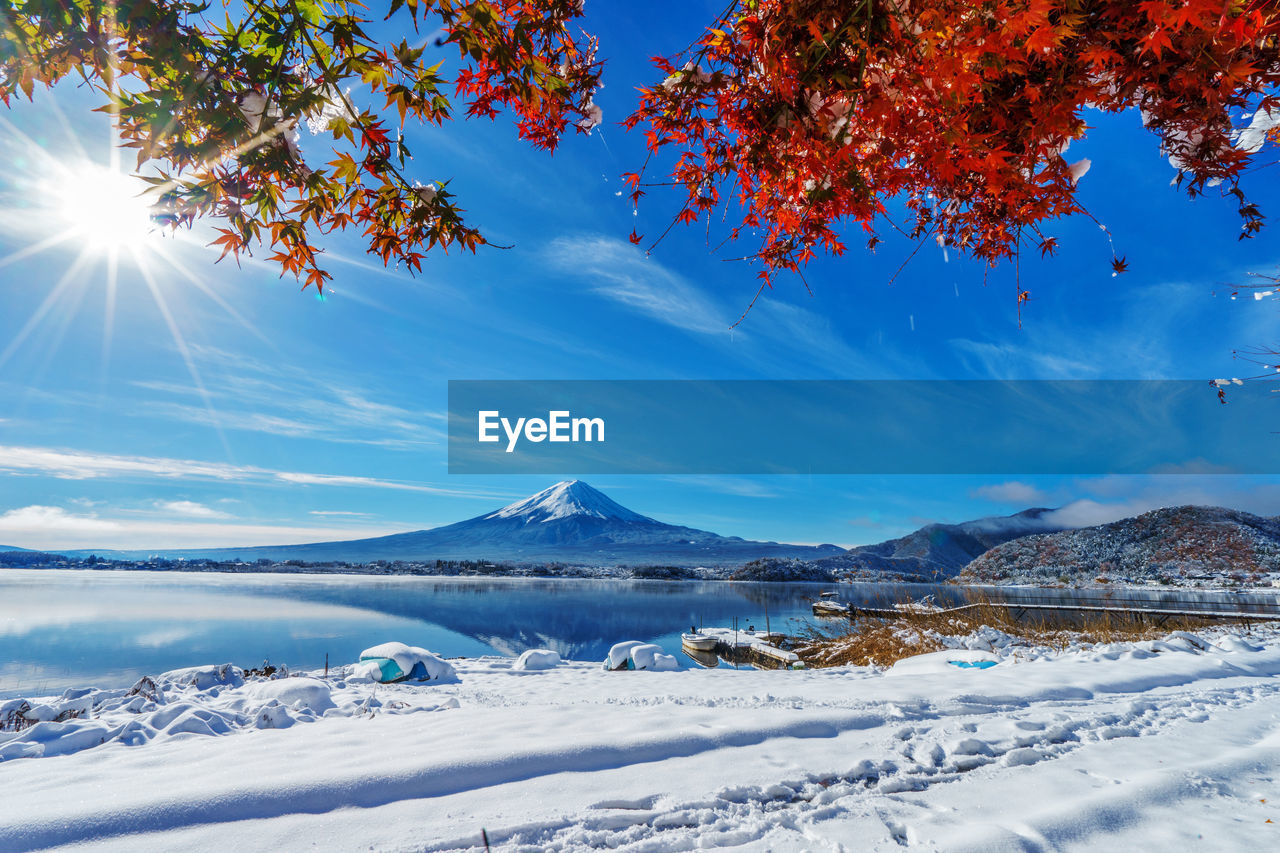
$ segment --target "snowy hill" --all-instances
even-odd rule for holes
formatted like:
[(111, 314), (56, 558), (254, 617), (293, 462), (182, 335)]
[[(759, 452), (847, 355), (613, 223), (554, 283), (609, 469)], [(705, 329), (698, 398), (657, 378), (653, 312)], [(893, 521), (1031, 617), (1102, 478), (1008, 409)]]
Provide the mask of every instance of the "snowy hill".
[(1054, 523), (1048, 516), (1053, 510), (1033, 507), (1010, 516), (990, 517), (954, 524), (929, 524), (905, 536), (875, 544), (856, 547), (843, 554), (822, 559), (816, 564), (838, 573), (889, 572), (929, 579), (952, 577), (973, 560), (995, 546), (1033, 534), (1059, 531), (1065, 529), (1063, 525)]
[(1263, 582), (1266, 574), (1280, 572), (1280, 519), (1262, 517), (1241, 511), (1216, 507), (1185, 506), (1160, 509), (1100, 526), (1027, 537), (1000, 545), (975, 560), (964, 569), (960, 579), (972, 582), (1093, 584), (1100, 578), (1119, 583), (1153, 581), (1177, 584), (1211, 581), (1215, 586), (1231, 580), (1246, 583)]
[(566, 481), (495, 511), (447, 526), (368, 539), (278, 546), (168, 551), (167, 556), (252, 559), (339, 560), (343, 561), (468, 559), (608, 565), (660, 564), (682, 566), (711, 566), (740, 564), (756, 558), (772, 556), (814, 559), (843, 552), (835, 545), (804, 546), (746, 540), (661, 522), (627, 509), (583, 481)]

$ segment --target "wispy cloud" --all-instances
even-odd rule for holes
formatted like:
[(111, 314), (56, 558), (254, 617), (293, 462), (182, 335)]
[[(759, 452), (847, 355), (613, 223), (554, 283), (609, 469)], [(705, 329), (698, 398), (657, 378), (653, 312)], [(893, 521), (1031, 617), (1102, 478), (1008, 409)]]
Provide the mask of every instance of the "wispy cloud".
[(219, 519), (233, 518), (230, 514), (207, 506), (201, 503), (187, 500), (178, 500), (176, 501), (158, 501), (154, 504), (158, 510), (164, 513), (194, 518)]
[[(103, 535), (116, 532), (120, 527), (117, 523), (99, 518), (95, 515), (70, 513), (61, 507), (30, 505), (0, 514), (0, 531), (25, 535), (29, 533), (67, 535), (74, 537), (82, 535)], [(5, 544), (20, 544), (15, 541)]]
[(1079, 358), (1057, 351), (1047, 351), (1041, 346), (1003, 341), (997, 343), (964, 339), (952, 339), (949, 343), (958, 353), (962, 362), (974, 373), (980, 376), (996, 378), (1077, 379), (1097, 378), (1118, 365), (1114, 363), (1101, 363), (1090, 358), (1088, 353), (1082, 351)]
[(0, 541), (12, 546), (49, 550), (106, 549), (138, 550), (292, 544), (384, 535), (401, 531), (383, 526), (346, 527), (342, 528), (283, 525), (222, 523), (193, 520), (180, 521), (123, 517), (104, 517), (98, 514), (76, 513), (54, 506), (31, 505), (0, 513)]
[(981, 486), (970, 491), (972, 496), (1000, 503), (1014, 504), (1026, 506), (1044, 502), (1047, 496), (1038, 488), (1032, 485), (1017, 481), (1009, 481), (1001, 483)]
[(545, 252), (552, 267), (586, 282), (590, 291), (651, 319), (708, 340), (749, 361), (769, 375), (781, 370), (813, 379), (813, 369), (835, 377), (923, 377), (920, 367), (883, 346), (865, 352), (848, 343), (824, 315), (776, 297), (759, 297), (741, 324), (734, 327), (750, 304), (753, 289), (738, 292), (741, 300), (727, 305), (704, 292), (692, 280), (624, 241), (599, 234), (557, 238)]
[(273, 472), (276, 479), (286, 482), (303, 485), (367, 487), (423, 492), (438, 494), (464, 494), (456, 490), (357, 476), (297, 473), (289, 472)]
[[(1089, 306), (1087, 314), (1070, 305), (1057, 312), (1039, 312), (1033, 306), (1016, 338), (1003, 334), (986, 339), (974, 334), (949, 340), (962, 365), (979, 378), (1020, 379), (1178, 379), (1216, 376), (1231, 366), (1231, 339), (1240, 345), (1259, 340), (1253, 331), (1261, 318), (1273, 332), (1274, 314), (1251, 310), (1253, 305), (1238, 305), (1213, 297), (1214, 284), (1205, 282), (1163, 281), (1131, 286), (1113, 295), (1107, 303)], [(1223, 335), (1205, 336), (1203, 328), (1206, 323), (1230, 331)]]
[(78, 480), (102, 478), (153, 478), (236, 482), (358, 487), (408, 491), (460, 497), (496, 496), (482, 490), (470, 490), (359, 476), (280, 471), (251, 466), (170, 458), (100, 454), (57, 448), (0, 445), (0, 471), (23, 474), (37, 474), (63, 479)]
[(287, 365), (265, 362), (209, 346), (192, 345), (189, 350), (206, 378), (207, 392), (185, 384), (157, 381), (136, 381), (134, 386), (154, 393), (158, 398), (141, 401), (141, 411), (149, 416), (206, 425), (210, 418), (205, 396), (214, 409), (220, 428), (336, 442), (372, 445), (395, 449), (413, 449), (442, 443), (444, 413), (407, 408), (371, 398), (366, 390), (358, 389), (327, 373), (322, 381), (309, 372)]
[(670, 271), (636, 247), (617, 239), (595, 235), (557, 238), (547, 248), (547, 256), (552, 265), (565, 272), (592, 282), (591, 292), (668, 325), (700, 334), (727, 334), (735, 317), (703, 295), (683, 277)]
[(884, 346), (858, 348), (849, 343), (833, 325), (829, 318), (813, 310), (775, 298), (761, 297), (738, 330), (759, 342), (755, 355), (761, 366), (773, 370), (777, 364), (791, 365), (785, 378), (814, 378), (814, 371), (837, 378), (927, 378), (928, 374), (919, 364), (905, 358), (897, 350)]
[(1046, 519), (1074, 526), (1091, 526), (1136, 516), (1158, 508), (1185, 505), (1218, 506), (1241, 510), (1263, 516), (1280, 515), (1280, 483), (1273, 477), (1205, 474), (1168, 474), (1151, 476), (1110, 476), (1081, 480), (1054, 491), (1071, 493), (1073, 497)]

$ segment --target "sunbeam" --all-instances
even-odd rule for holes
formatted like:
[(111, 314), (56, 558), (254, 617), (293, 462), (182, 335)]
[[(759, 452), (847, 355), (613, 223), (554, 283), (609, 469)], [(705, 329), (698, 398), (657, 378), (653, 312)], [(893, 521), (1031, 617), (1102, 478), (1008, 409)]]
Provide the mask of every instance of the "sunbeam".
[(32, 315), (0, 354), (0, 368), (2, 368), (45, 317), (54, 307), (59, 305), (64, 292), (70, 287), (83, 281), (78, 276), (88, 263), (89, 258), (83, 254), (78, 256), (55, 284), (51, 290)]
[(210, 425), (217, 434), (228, 461), (233, 461), (233, 455), (211, 397), (203, 381), (184, 337), (170, 309), (162, 291), (155, 279), (145, 259), (135, 258), (138, 262), (138, 270), (151, 294), (156, 305), (159, 310), (191, 377), (193, 385), (201, 398), (210, 419)]
[(179, 275), (189, 282), (208, 297), (246, 330), (273, 349), (278, 349), (277, 343), (268, 337), (242, 315), (202, 278), (192, 270), (177, 261), (167, 253), (163, 253), (158, 256)]
[[(10, 362), (16, 353), (37, 343), (56, 351), (71, 317), (89, 304), (84, 301), (90, 281), (105, 285), (101, 307), (102, 328), (98, 380), (104, 392), (108, 384), (116, 321), (122, 305), (131, 304), (136, 294), (144, 293), (155, 304), (221, 436), (221, 430), (165, 292), (179, 282), (191, 285), (232, 321), (266, 343), (275, 344), (197, 273), (191, 265), (208, 263), (212, 250), (192, 232), (171, 232), (152, 219), (150, 185), (123, 169), (115, 131), (108, 126), (103, 151), (86, 151), (83, 134), (78, 134), (55, 104), (53, 115), (68, 141), (55, 149), (43, 136), (38, 141), (0, 114), (1, 154), (11, 166), (0, 185), (0, 233), (11, 239), (12, 251), (0, 255), (0, 269), (46, 253), (66, 256), (67, 267), (20, 328), (0, 349), (0, 369)], [(158, 262), (163, 262), (164, 276), (156, 276)], [(122, 276), (123, 268), (134, 270)]]

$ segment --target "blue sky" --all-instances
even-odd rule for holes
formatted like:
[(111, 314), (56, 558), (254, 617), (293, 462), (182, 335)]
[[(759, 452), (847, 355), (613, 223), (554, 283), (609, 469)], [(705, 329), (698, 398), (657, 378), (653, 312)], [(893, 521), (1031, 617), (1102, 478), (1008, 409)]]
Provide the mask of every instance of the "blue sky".
[[(646, 57), (680, 49), (717, 10), (709, 3), (688, 3), (679, 16), (591, 3), (589, 21), (607, 59), (601, 131), (567, 139), (554, 157), (524, 147), (504, 120), (408, 130), (415, 179), (445, 180), (489, 239), (515, 248), (430, 258), (416, 279), (367, 261), (354, 235), (329, 241), (334, 284), (324, 301), (257, 261), (213, 263), (206, 226), (150, 255), (151, 282), (125, 258), (113, 286), (106, 257), (86, 235), (34, 252), (67, 228), (58, 194), (77, 192), (48, 177), (85, 159), (108, 163), (111, 129), (83, 93), (69, 86), (0, 114), (0, 258), (0, 543), (28, 547), (160, 547), (274, 543), (360, 536), (433, 526), (473, 516), (547, 486), (554, 477), (449, 476), (443, 432), (448, 379), (1209, 378), (1252, 372), (1232, 358), (1232, 349), (1278, 342), (1276, 304), (1226, 296), (1251, 271), (1274, 271), (1280, 261), (1272, 228), (1241, 244), (1233, 204), (1212, 195), (1192, 202), (1169, 185), (1175, 173), (1135, 114), (1086, 116), (1094, 130), (1068, 154), (1093, 160), (1079, 190), (1085, 205), (1111, 230), (1132, 271), (1112, 277), (1107, 236), (1084, 217), (1052, 226), (1063, 248), (1055, 259), (1023, 258), (1020, 278), (1033, 297), (1018, 328), (1013, 267), (991, 271), (926, 246), (891, 286), (888, 281), (913, 247), (888, 231), (874, 256), (854, 245), (843, 259), (818, 259), (806, 272), (812, 295), (796, 280), (781, 279), (737, 329), (730, 329), (756, 290), (754, 269), (709, 252), (702, 227), (676, 229), (649, 257), (626, 242), (630, 229), (656, 235), (675, 210), (675, 200), (653, 191), (634, 216), (618, 176), (643, 162), (642, 140), (616, 126), (634, 103), (634, 87), (652, 79)], [(1186, 474), (1143, 477), (591, 477), (589, 481), (632, 509), (666, 520), (751, 538), (848, 544), (877, 541), (934, 520), (955, 521), (1039, 505), (1068, 506), (1086, 523), (1180, 502), (1209, 502), (1280, 514), (1280, 482), (1274, 478)], [(1275, 167), (1252, 173), (1245, 187), (1274, 219), (1280, 206)], [(322, 141), (303, 137), (304, 150), (321, 157)]]

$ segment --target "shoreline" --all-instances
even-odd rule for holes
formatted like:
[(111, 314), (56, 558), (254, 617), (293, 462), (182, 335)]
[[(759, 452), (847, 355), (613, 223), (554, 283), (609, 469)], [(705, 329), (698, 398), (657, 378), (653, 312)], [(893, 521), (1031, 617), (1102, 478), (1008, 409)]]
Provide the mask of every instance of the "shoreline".
[(108, 574), (148, 574), (160, 576), (189, 575), (240, 577), (295, 577), (359, 579), (377, 578), (383, 580), (397, 578), (486, 580), (583, 580), (688, 583), (715, 582), (735, 584), (806, 585), (834, 588), (876, 586), (909, 586), (938, 589), (1012, 591), (1037, 591), (1103, 593), (1113, 591), (1178, 594), (1198, 594), (1266, 597), (1280, 603), (1280, 589), (1272, 586), (1252, 587), (1171, 585), (1150, 583), (1118, 583), (1079, 585), (1038, 585), (1022, 583), (999, 584), (962, 582), (957, 578), (938, 580), (901, 579), (897, 578), (840, 580), (782, 579), (750, 579), (732, 578), (703, 567), (688, 570), (690, 575), (673, 577), (634, 575), (632, 566), (572, 567), (540, 572), (517, 567), (509, 571), (442, 572), (375, 567), (362, 571), (349, 567), (327, 570), (317, 565), (274, 569), (245, 564), (243, 568), (218, 568), (166, 566), (140, 563), (131, 565), (0, 565), (0, 571), (44, 572), (48, 571)]

